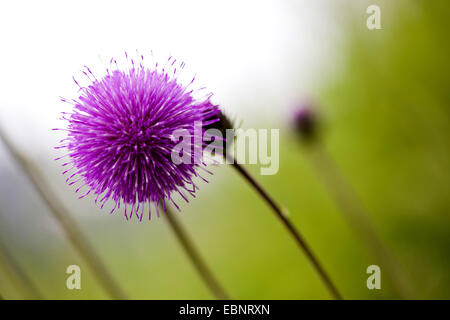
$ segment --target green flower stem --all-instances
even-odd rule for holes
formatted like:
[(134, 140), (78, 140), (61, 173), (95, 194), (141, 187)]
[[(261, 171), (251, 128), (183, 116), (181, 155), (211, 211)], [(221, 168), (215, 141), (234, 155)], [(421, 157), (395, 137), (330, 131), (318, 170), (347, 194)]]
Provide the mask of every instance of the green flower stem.
[(20, 266), (6, 247), (1, 241), (0, 243), (0, 263), (3, 267), (9, 277), (20, 292), (25, 295), (28, 299), (32, 299), (34, 300), (38, 299), (42, 299), (42, 296), (31, 280)]
[(405, 298), (410, 295), (411, 290), (404, 276), (404, 274), (388, 249), (383, 243), (379, 237), (364, 206), (355, 192), (341, 173), (336, 163), (320, 140), (313, 145), (309, 146), (308, 154), (311, 163), (319, 177), (336, 203), (347, 222), (372, 252), (377, 264), (384, 270), (387, 277), (390, 281), (396, 294), (401, 298)]
[(192, 263), (197, 270), (200, 276), (215, 297), (220, 300), (227, 300), (230, 298), (228, 296), (204, 261), (195, 247), (195, 246), (186, 231), (181, 224), (177, 219), (174, 214), (169, 207), (167, 207), (165, 216), (168, 223), (171, 229), (182, 246), (184, 250), (190, 259)]
[(236, 159), (228, 154), (227, 155), (227, 161), (233, 164), (233, 167), (254, 187), (257, 192), (266, 202), (271, 208), (277, 217), (294, 239), (295, 241), (310, 261), (314, 268), (334, 299), (340, 300), (342, 297), (331, 279), (314, 254), (311, 249), (302, 236), (287, 216), (277, 204), (274, 200), (254, 178), (250, 174), (244, 167), (237, 163)]
[(82, 234), (75, 222), (70, 216), (68, 212), (55, 194), (51, 191), (51, 187), (46, 181), (45, 177), (40, 173), (40, 169), (35, 166), (23, 156), (19, 152), (0, 129), (0, 138), (17, 163), (18, 163), (41, 198), (48, 208), (53, 217), (56, 219), (75, 249), (89, 266), (103, 287), (113, 299), (126, 299), (126, 296), (114, 279), (91, 245)]

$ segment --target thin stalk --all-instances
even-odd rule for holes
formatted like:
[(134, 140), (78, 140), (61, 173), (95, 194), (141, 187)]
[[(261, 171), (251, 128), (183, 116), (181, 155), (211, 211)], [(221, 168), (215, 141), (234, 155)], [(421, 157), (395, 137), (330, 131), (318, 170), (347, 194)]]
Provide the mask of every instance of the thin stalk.
[(255, 189), (271, 208), (277, 217), (286, 228), (300, 248), (311, 262), (314, 268), (334, 299), (340, 300), (342, 297), (338, 290), (313, 252), (300, 233), (275, 201), (264, 189), (250, 174), (244, 167), (237, 163), (236, 159), (228, 154), (227, 155), (227, 159), (233, 166)]
[(202, 258), (186, 231), (170, 209), (167, 206), (166, 211), (166, 215), (168, 223), (171, 229), (179, 241), (183, 248), (186, 253), (189, 257), (194, 266), (197, 270), (200, 276), (215, 297), (220, 300), (226, 300), (230, 299)]
[(47, 183), (45, 178), (41, 173), (39, 168), (25, 158), (20, 153), (0, 130), (0, 138), (17, 163), (18, 163), (41, 198), (48, 208), (53, 217), (59, 222), (59, 224), (74, 247), (89, 266), (105, 290), (114, 299), (126, 299), (126, 296), (116, 282), (91, 245), (86, 239), (78, 227), (56, 195), (52, 191), (51, 186)]
[(6, 247), (1, 241), (0, 244), (0, 260), (4, 266), (5, 270), (9, 275), (11, 279), (16, 286), (22, 294), (25, 294), (28, 298), (33, 300), (42, 299), (42, 296), (31, 280), (20, 266)]
[(393, 257), (390, 251), (384, 244), (379, 237), (364, 206), (355, 192), (340, 171), (335, 161), (319, 140), (315, 144), (310, 146), (309, 155), (311, 164), (336, 203), (347, 222), (372, 252), (378, 264), (382, 268), (392, 284), (394, 290), (399, 297), (404, 298), (410, 295), (410, 289), (408, 284), (404, 278), (404, 274)]

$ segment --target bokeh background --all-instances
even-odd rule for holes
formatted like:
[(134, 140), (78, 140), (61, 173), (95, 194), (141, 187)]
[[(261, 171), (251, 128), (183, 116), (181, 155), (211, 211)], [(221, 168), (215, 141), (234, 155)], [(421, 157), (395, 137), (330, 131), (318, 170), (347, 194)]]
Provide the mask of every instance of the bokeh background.
[[(243, 123), (242, 127), (280, 128), (280, 171), (274, 176), (259, 176), (259, 165), (247, 166), (287, 210), (347, 299), (387, 299), (395, 297), (387, 282), (382, 282), (382, 290), (367, 290), (366, 267), (377, 262), (348, 225), (308, 159), (308, 149), (301, 147), (289, 126), (293, 105), (313, 100), (323, 118), (323, 136), (327, 149), (366, 207), (381, 237), (399, 261), (417, 299), (450, 299), (450, 224), (449, 159), (450, 47), (448, 39), (450, 5), (446, 0), (346, 1), (176, 1), (78, 1), (74, 2), (26, 1), (0, 3), (0, 126), (24, 156), (41, 169), (55, 194), (60, 198), (119, 283), (132, 299), (208, 299), (212, 297), (162, 218), (148, 222), (126, 221), (119, 210), (112, 216), (94, 205), (92, 196), (78, 201), (73, 189), (65, 185), (59, 164), (52, 160), (61, 154), (53, 148), (61, 136), (50, 129), (65, 126), (58, 118), (68, 108), (58, 97), (75, 97), (77, 88), (72, 79), (85, 64), (95, 68), (111, 57), (138, 50), (145, 54), (152, 50), (160, 56), (174, 55), (185, 61), (214, 94), (214, 101)], [(230, 166), (213, 167), (209, 184), (201, 184), (197, 198), (182, 206), (182, 213), (177, 216), (189, 232), (208, 263), (232, 297), (238, 299), (328, 299), (328, 294), (308, 262), (266, 205)], [(108, 299), (89, 268), (72, 247), (21, 169), (1, 143), (0, 148), (0, 241), (6, 246), (46, 299)], [(0, 293), (7, 300), (27, 297), (4, 268), (0, 268)], [(72, 264), (80, 265), (82, 272), (82, 290), (66, 290), (66, 267)], [(380, 5), (382, 29), (371, 31), (366, 28), (366, 7), (371, 4)]]

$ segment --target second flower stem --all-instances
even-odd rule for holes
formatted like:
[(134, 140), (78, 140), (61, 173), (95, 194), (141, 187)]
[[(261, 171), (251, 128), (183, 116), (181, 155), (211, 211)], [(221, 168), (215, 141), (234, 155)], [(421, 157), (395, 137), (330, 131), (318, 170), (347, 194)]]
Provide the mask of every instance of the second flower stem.
[(390, 281), (394, 290), (399, 298), (406, 298), (411, 296), (411, 288), (400, 267), (390, 251), (384, 244), (377, 232), (365, 207), (354, 190), (345, 178), (333, 157), (327, 151), (324, 145), (319, 140), (309, 151), (308, 155), (317, 174), (321, 179), (335, 201), (347, 222), (359, 236), (373, 253), (374, 257), (379, 265), (385, 269), (387, 277)]
[(239, 164), (235, 158), (227, 154), (228, 163), (232, 163), (233, 167), (249, 182), (272, 209), (276, 216), (286, 228), (300, 248), (310, 261), (333, 298), (339, 300), (343, 298), (321, 264), (313, 252), (300, 233), (275, 201), (267, 192), (251, 175), (244, 167)]
[(0, 242), (0, 264), (4, 265), (6, 270), (12, 279), (15, 285), (17, 286), (21, 293), (26, 295), (30, 299), (42, 299), (42, 297), (38, 290), (32, 281), (14, 258), (10, 252), (3, 243)]
[(110, 273), (108, 269), (91, 245), (86, 239), (78, 228), (75, 222), (71, 217), (59, 199), (52, 191), (51, 187), (47, 182), (45, 176), (41, 173), (39, 168), (25, 158), (20, 153), (0, 129), (0, 138), (14, 159), (21, 167), (38, 194), (49, 210), (52, 215), (59, 223), (71, 243), (91, 269), (105, 290), (114, 299), (126, 299), (127, 297)]
[(174, 215), (170, 208), (166, 208), (166, 214), (167, 220), (171, 229), (183, 247), (184, 250), (189, 257), (191, 261), (206, 284), (211, 291), (217, 299), (225, 300), (229, 299), (228, 295), (225, 292), (216, 279), (213, 274), (204, 261), (184, 228)]

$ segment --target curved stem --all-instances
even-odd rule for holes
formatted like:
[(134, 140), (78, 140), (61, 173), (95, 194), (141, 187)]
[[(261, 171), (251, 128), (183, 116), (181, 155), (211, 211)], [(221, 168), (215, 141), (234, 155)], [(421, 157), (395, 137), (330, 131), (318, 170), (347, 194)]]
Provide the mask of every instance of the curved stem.
[(59, 223), (74, 247), (84, 259), (98, 279), (101, 284), (113, 299), (126, 299), (126, 296), (111, 275), (106, 267), (90, 244), (82, 234), (78, 227), (56, 195), (51, 191), (51, 187), (46, 181), (45, 177), (40, 173), (40, 169), (27, 160), (16, 150), (14, 146), (0, 130), (0, 138), (13, 157), (20, 166), (39, 195), (48, 208), (53, 216)]
[(42, 299), (41, 295), (31, 280), (20, 266), (6, 247), (1, 241), (0, 244), (0, 261), (2, 261), (4, 266), (14, 282), (19, 288), (21, 292), (26, 294), (30, 299)]
[(197, 270), (199, 274), (215, 297), (221, 300), (225, 300), (229, 299), (228, 296), (218, 282), (211, 271), (203, 260), (189, 236), (181, 224), (177, 219), (170, 209), (171, 208), (166, 208), (166, 217), (171, 229), (183, 247), (184, 250), (189, 257), (194, 266)]
[(372, 252), (379, 265), (386, 270), (386, 274), (390, 281), (396, 294), (402, 298), (410, 296), (411, 291), (402, 271), (393, 257), (391, 253), (379, 237), (363, 204), (353, 189), (342, 174), (333, 158), (327, 151), (321, 141), (317, 141), (316, 145), (312, 145), (309, 154), (312, 165), (318, 175), (336, 203), (347, 222)]
[(300, 233), (282, 210), (276, 203), (274, 200), (254, 178), (250, 174), (244, 167), (237, 163), (236, 159), (227, 154), (227, 159), (233, 166), (255, 189), (271, 208), (277, 217), (295, 240), (295, 241), (310, 261), (330, 293), (333, 298), (340, 300), (342, 297), (334, 284), (304, 239)]

